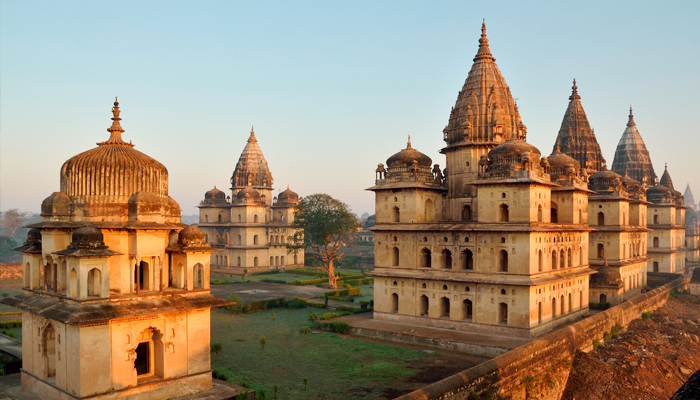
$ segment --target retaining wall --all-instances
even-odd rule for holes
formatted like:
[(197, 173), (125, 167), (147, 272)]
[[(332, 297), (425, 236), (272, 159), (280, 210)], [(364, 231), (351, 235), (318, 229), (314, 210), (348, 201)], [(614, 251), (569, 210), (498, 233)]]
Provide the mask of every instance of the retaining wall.
[(497, 392), (500, 396), (510, 398), (514, 400), (525, 399), (536, 394), (538, 399), (559, 399), (566, 385), (573, 358), (577, 351), (590, 351), (593, 347), (593, 341), (597, 339), (603, 342), (603, 334), (610, 331), (616, 323), (625, 327), (633, 320), (641, 317), (641, 313), (655, 310), (665, 304), (671, 291), (682, 287), (684, 282), (683, 276), (678, 278), (660, 287), (635, 297), (619, 305), (568, 326), (564, 327), (488, 361), (398, 398), (397, 400), (437, 399), (466, 400), (472, 392), (479, 393), (489, 390)]

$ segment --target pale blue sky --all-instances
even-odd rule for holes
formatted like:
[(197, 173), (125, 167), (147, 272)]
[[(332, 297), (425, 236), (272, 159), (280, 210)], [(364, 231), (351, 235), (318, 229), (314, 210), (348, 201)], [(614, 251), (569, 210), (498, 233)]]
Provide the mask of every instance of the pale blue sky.
[(119, 95), (126, 140), (132, 140), (137, 149), (162, 162), (170, 172), (170, 193), (182, 206), (183, 214), (193, 214), (206, 189), (226, 188), (252, 124), (279, 190), (290, 186), (302, 196), (323, 191), (346, 202), (359, 214), (374, 211), (373, 194), (363, 190), (373, 184), (376, 165), (404, 147), (409, 134), (415, 147), (444, 167), (442, 131), (476, 54), (482, 17), (486, 19), (492, 52), (519, 105), (522, 118), (528, 129), (528, 141), (549, 155), (568, 102), (572, 78), (576, 78), (583, 104), (609, 165), (624, 128), (630, 104), (659, 176), (666, 161), (677, 190), (682, 192), (688, 182), (700, 197), (698, 105), (696, 99), (700, 89), (700, 4), (696, 1), (504, 2), (410, 1), (226, 2), (129, 1), (111, 2), (1, 1), (0, 6), (0, 61), (1, 209), (39, 210), (41, 201), (59, 187), (59, 170), (64, 161), (108, 138), (113, 97)]

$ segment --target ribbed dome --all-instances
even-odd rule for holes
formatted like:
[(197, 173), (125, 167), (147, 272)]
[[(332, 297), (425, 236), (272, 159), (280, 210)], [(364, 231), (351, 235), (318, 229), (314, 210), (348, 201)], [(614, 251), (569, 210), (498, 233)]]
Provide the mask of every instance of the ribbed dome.
[(432, 163), (431, 158), (424, 154), (412, 148), (411, 145), (410, 137), (409, 135), (407, 146), (408, 147), (393, 155), (387, 159), (387, 166), (392, 167), (396, 166), (400, 164), (404, 164), (409, 167), (414, 161), (418, 161), (418, 165), (424, 166), (431, 167)]
[(202, 246), (206, 244), (206, 237), (202, 230), (196, 226), (190, 225), (181, 231), (178, 235), (178, 243), (185, 247)]
[(295, 205), (299, 203), (299, 198), (298, 194), (292, 191), (288, 187), (285, 191), (281, 192), (278, 196), (277, 204), (295, 204)]
[[(529, 152), (533, 157), (536, 153), (538, 160), (541, 155), (540, 151), (534, 146), (520, 139), (511, 139), (495, 147), (489, 152), (488, 157), (491, 159), (495, 159), (507, 157), (521, 157), (525, 152)], [(549, 161), (551, 165), (551, 157)]]
[(118, 102), (115, 101), (113, 110), (113, 125), (107, 130), (112, 134), (106, 142), (97, 143), (98, 147), (76, 155), (64, 163), (61, 169), (61, 191), (69, 196), (125, 196), (129, 197), (136, 192), (145, 192), (163, 196), (168, 196), (168, 173), (166, 168), (156, 160), (134, 149), (132, 144), (124, 142), (121, 137), (123, 130), (120, 125)]
[(207, 191), (205, 194), (205, 199), (218, 198), (224, 199), (226, 194), (222, 191), (216, 188), (216, 186), (211, 190)]
[(632, 108), (630, 110), (627, 125), (616, 149), (613, 163), (611, 169), (616, 172), (622, 174), (626, 172), (633, 178), (646, 186), (651, 186), (654, 184), (656, 177), (649, 153), (641, 136), (637, 128), (633, 117)]
[(237, 201), (256, 201), (254, 202), (260, 201), (261, 197), (260, 193), (251, 186), (247, 186), (238, 192), (236, 196)]

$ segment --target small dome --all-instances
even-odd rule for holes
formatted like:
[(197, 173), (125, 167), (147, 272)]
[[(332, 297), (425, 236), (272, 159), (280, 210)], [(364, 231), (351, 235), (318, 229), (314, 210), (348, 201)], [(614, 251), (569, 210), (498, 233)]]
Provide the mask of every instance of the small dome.
[(72, 233), (72, 242), (70, 247), (76, 249), (100, 249), (105, 247), (103, 235), (100, 230), (92, 226), (83, 226)]
[(299, 202), (299, 198), (298, 194), (292, 191), (288, 187), (287, 189), (279, 194), (278, 197), (277, 203), (279, 204), (283, 203), (290, 204), (298, 204)]
[(432, 162), (431, 158), (424, 154), (416, 150), (411, 147), (410, 136), (409, 136), (407, 148), (402, 150), (388, 158), (386, 163), (389, 168), (397, 165), (395, 164), (404, 164), (408, 166), (412, 164), (414, 160), (418, 162), (418, 165), (423, 166), (432, 167)]
[(250, 186), (246, 186), (245, 188), (239, 191), (236, 195), (236, 199), (239, 201), (249, 200), (250, 201), (260, 201), (261, 197), (260, 193), (256, 190)]
[(563, 167), (568, 166), (566, 165), (572, 164), (576, 169), (580, 169), (580, 164), (578, 161), (566, 154), (561, 152), (559, 146), (558, 142), (557, 142), (555, 150), (548, 158), (549, 163), (552, 168)]
[(222, 191), (216, 188), (216, 186), (211, 190), (207, 191), (205, 194), (205, 200), (214, 198), (217, 199), (225, 199), (225, 193)]
[(38, 228), (33, 228), (28, 231), (27, 236), (26, 243), (42, 242), (41, 241), (42, 239), (41, 232)]
[(622, 182), (622, 176), (610, 170), (606, 169), (603, 170), (598, 172), (590, 176), (589, 180), (593, 182), (594, 181), (611, 180), (618, 179)]
[(627, 186), (631, 188), (636, 188), (641, 187), (641, 183), (638, 181), (626, 175), (622, 177), (622, 182)]
[(40, 230), (37, 228), (33, 228), (28, 231), (27, 238), (22, 246), (13, 249), (14, 251), (18, 251), (23, 253), (42, 254), (42, 238)]
[(511, 139), (495, 147), (489, 152), (488, 157), (491, 159), (510, 157), (522, 157), (525, 152), (529, 152), (531, 157), (534, 158), (535, 153), (537, 155), (537, 159), (539, 159), (541, 155), (540, 151), (534, 146), (520, 139)]
[(179, 232), (178, 237), (178, 243), (186, 247), (199, 247), (206, 246), (206, 237), (202, 230), (196, 226), (191, 225)]
[(42, 201), (41, 208), (41, 214), (45, 216), (70, 216), (71, 214), (72, 202), (69, 196), (64, 193), (60, 192), (54, 192), (48, 197)]
[(661, 195), (672, 194), (673, 191), (669, 188), (665, 186), (659, 184), (657, 185), (652, 187), (647, 190), (647, 195), (659, 194)]

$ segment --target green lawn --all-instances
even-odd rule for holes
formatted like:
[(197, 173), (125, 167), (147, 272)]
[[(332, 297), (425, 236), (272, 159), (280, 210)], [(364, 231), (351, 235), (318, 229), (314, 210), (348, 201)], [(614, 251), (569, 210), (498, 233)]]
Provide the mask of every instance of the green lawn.
[[(272, 398), (273, 386), (278, 386), (278, 399), (359, 399), (384, 398), (383, 392), (385, 388), (407, 389), (421, 387), (401, 381), (419, 372), (408, 365), (417, 361), (440, 356), (419, 351), (360, 341), (347, 336), (324, 332), (300, 336), (299, 328), (310, 325), (307, 317), (314, 312), (321, 314), (326, 311), (307, 307), (299, 310), (273, 309), (262, 312), (233, 315), (221, 310), (212, 310), (211, 333), (213, 343), (221, 343), (224, 350), (218, 357), (212, 353), (212, 368), (227, 374), (231, 382), (240, 384), (244, 382), (257, 391), (265, 390), (268, 400)], [(260, 336), (266, 336), (267, 342), (263, 352), (260, 344)], [(307, 389), (302, 388), (304, 378), (308, 379)], [(276, 313), (275, 322), (272, 318), (272, 312)]]
[(12, 333), (16, 339), (20, 340), (21, 342), (22, 338), (22, 327), (16, 327), (18, 328), (6, 329), (0, 329), (0, 331), (3, 331), (10, 336), (13, 336), (9, 334)]

